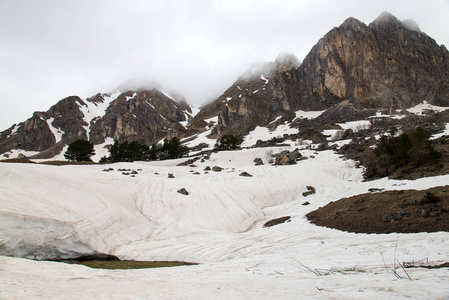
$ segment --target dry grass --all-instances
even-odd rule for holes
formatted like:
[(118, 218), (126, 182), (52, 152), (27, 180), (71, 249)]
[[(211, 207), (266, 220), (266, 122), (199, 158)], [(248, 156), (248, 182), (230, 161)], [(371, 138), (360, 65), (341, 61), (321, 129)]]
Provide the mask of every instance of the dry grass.
[[(307, 218), (314, 224), (350, 232), (363, 233), (407, 233), (449, 231), (449, 186), (429, 189), (425, 191), (408, 190), (402, 191), (373, 192), (342, 199), (331, 203), (308, 214)], [(439, 202), (427, 201), (428, 197), (423, 197), (426, 192), (431, 194), (440, 200)], [(389, 218), (385, 217), (387, 214)]]

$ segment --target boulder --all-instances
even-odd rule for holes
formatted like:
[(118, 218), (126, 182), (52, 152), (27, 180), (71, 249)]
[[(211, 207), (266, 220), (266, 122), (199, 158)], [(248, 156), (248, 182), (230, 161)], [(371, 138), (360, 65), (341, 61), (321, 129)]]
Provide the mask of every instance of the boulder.
[(189, 195), (189, 193), (185, 188), (181, 188), (181, 189), (177, 191), (179, 193), (183, 195), (187, 195), (185, 196)]

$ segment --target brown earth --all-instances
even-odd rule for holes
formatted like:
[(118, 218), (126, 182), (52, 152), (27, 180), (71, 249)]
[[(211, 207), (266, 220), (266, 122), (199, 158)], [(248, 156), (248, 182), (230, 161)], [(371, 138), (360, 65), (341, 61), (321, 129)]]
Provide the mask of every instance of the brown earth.
[(411, 190), (395, 191), (390, 191), (382, 192), (375, 189), (370, 193), (355, 196), (338, 200), (307, 214), (307, 218), (316, 225), (328, 227), (350, 232), (361, 233), (409, 233), (426, 232), (449, 231), (449, 186), (443, 186), (429, 189), (424, 191)]

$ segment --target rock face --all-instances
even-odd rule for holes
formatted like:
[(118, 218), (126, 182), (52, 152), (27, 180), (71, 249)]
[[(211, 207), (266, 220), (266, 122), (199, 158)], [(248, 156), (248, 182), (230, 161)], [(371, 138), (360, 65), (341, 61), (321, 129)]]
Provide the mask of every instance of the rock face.
[(131, 141), (137, 141), (144, 144), (150, 144), (166, 137), (171, 138), (175, 136), (181, 136), (186, 132), (185, 127), (179, 122), (187, 122), (189, 119), (190, 107), (180, 104), (169, 98), (160, 91), (154, 89), (149, 91), (133, 92), (129, 92), (122, 94), (109, 105), (104, 116), (100, 119), (95, 121), (91, 126), (90, 139), (94, 144), (100, 144), (104, 142), (106, 137), (110, 137), (121, 142), (126, 140)]
[(375, 21), (368, 26), (353, 18), (349, 18), (339, 27), (332, 30), (314, 46), (298, 70), (301, 95), (300, 109), (318, 110), (327, 108), (344, 100), (348, 100), (360, 109), (367, 108), (407, 108), (420, 103), (424, 100), (445, 106), (449, 105), (449, 54), (445, 46), (438, 46), (434, 40), (421, 31), (410, 29), (389, 13), (382, 13)]
[(120, 143), (126, 140), (135, 141), (149, 145), (166, 137), (170, 138), (174, 136), (182, 137), (187, 130), (181, 122), (186, 122), (190, 119), (191, 108), (184, 102), (177, 102), (158, 90), (154, 89), (135, 92), (130, 91), (125, 93), (99, 94), (84, 100), (76, 96), (71, 96), (60, 101), (46, 112), (35, 112), (31, 118), (0, 133), (0, 153), (4, 153), (14, 149), (22, 149), (28, 151), (40, 151), (34, 158), (50, 158), (60, 153), (64, 147), (77, 139), (88, 139), (94, 144), (103, 144), (107, 138), (117, 139)]
[[(214, 102), (205, 107), (206, 117), (218, 116), (218, 125), (212, 133), (212, 137), (228, 133), (239, 135), (244, 135), (257, 126), (266, 126), (278, 117), (284, 117), (280, 120), (293, 120), (295, 110), (325, 110), (342, 103), (357, 110), (374, 109), (408, 108), (426, 100), (434, 105), (449, 106), (449, 53), (445, 47), (437, 45), (434, 40), (419, 30), (416, 24), (409, 21), (403, 23), (388, 13), (383, 13), (368, 26), (353, 18), (349, 18), (340, 26), (331, 30), (313, 47), (301, 65), (292, 56), (283, 56), (273, 63), (249, 72), (240, 78)], [(197, 120), (205, 116), (198, 114)]]
[(274, 120), (277, 116), (282, 115), (291, 118), (294, 116), (295, 103), (298, 96), (297, 85), (297, 78), (294, 74), (296, 69), (300, 64), (299, 60), (291, 54), (279, 56), (274, 63), (268, 63), (255, 66), (243, 75), (215, 101), (203, 107), (200, 113), (196, 115), (191, 124), (192, 127), (204, 127), (208, 124), (200, 122), (207, 118), (218, 116), (218, 124), (212, 133), (212, 137), (220, 136), (224, 133), (230, 133), (238, 135), (242, 135), (254, 129), (258, 125), (265, 125)]

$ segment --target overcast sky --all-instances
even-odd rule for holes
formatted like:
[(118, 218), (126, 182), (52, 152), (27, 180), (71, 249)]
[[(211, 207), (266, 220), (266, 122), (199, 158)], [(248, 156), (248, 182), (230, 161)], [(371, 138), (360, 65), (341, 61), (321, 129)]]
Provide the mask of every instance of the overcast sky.
[(382, 11), (389, 11), (401, 20), (414, 19), (422, 30), (435, 39), (437, 43), (449, 46), (449, 0), (415, 1), (370, 0), (338, 1), (228, 0), (171, 0), (0, 0), (0, 131), (29, 118), (35, 110), (45, 111), (61, 99), (70, 95), (91, 96), (99, 92), (108, 92), (126, 81), (138, 78), (160, 83), (177, 91), (186, 97), (187, 103), (198, 106), (218, 96), (254, 63), (273, 61), (279, 53), (290, 52), (297, 56), (301, 61), (322, 36), (349, 17), (354, 17), (369, 25)]

